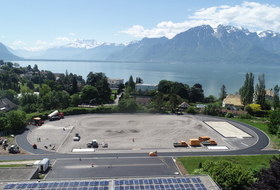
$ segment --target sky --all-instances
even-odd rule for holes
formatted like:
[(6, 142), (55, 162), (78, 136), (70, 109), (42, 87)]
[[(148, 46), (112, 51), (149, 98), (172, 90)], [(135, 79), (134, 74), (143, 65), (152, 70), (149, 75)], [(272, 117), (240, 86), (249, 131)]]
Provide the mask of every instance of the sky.
[(76, 39), (93, 39), (100, 42), (128, 43), (135, 40), (140, 40), (145, 37), (154, 38), (165, 36), (170, 39), (177, 34), (199, 25), (208, 24), (214, 27), (219, 24), (243, 27), (252, 31), (259, 31), (270, 30), (280, 33), (280, 0), (274, 0), (243, 1), (237, 0), (177, 0), (173, 1), (169, 0), (39, 0), (0, 0), (0, 42), (7, 46), (17, 49), (20, 48), (32, 51), (42, 50), (55, 45), (64, 45), (71, 42)]

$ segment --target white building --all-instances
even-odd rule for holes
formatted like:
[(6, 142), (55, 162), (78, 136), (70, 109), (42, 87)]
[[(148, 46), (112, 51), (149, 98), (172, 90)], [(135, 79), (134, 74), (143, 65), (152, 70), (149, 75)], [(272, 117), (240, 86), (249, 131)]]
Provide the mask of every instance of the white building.
[(118, 88), (119, 84), (124, 84), (124, 79), (118, 79), (108, 78), (109, 87), (112, 88)]

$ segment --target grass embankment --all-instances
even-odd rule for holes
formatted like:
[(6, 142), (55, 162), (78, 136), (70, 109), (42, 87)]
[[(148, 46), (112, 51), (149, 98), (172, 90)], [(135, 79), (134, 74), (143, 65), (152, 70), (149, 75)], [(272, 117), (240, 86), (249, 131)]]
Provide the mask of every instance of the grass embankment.
[(280, 149), (280, 138), (279, 138), (275, 135), (269, 134), (267, 123), (268, 123), (268, 120), (262, 119), (246, 119), (234, 118), (230, 118), (233, 120), (245, 123), (255, 127), (261, 130), (267, 134), (267, 135), (270, 139), (271, 143), (271, 147), (274, 149)]
[(198, 169), (200, 164), (202, 164), (206, 161), (212, 161), (216, 162), (220, 160), (225, 160), (234, 162), (234, 163), (242, 165), (246, 169), (254, 171), (258, 171), (262, 168), (267, 168), (271, 165), (269, 163), (270, 159), (275, 155), (259, 155), (255, 156), (217, 156), (197, 157), (181, 157), (176, 160), (179, 161), (184, 165), (189, 174), (193, 174), (194, 169)]

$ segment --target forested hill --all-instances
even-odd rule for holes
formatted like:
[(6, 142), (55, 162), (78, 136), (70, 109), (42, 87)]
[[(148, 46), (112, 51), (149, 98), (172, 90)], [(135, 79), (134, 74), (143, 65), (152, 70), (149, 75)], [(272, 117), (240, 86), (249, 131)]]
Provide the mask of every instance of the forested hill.
[(21, 59), (21, 58), (13, 54), (9, 51), (8, 50), (1, 42), (0, 44), (0, 60), (8, 60), (6, 59), (10, 60), (8, 59), (13, 60), (17, 60)]

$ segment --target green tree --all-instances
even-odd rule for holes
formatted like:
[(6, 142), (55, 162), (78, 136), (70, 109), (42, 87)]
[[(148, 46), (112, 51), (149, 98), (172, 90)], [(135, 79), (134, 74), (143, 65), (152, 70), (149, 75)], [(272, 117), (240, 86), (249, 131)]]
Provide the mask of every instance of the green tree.
[(204, 92), (202, 88), (202, 87), (203, 86), (198, 83), (196, 84), (192, 87), (191, 86), (190, 93), (190, 101), (195, 103), (196, 102), (203, 102), (204, 100)]
[(129, 88), (129, 92), (131, 92), (135, 91), (135, 85), (132, 75), (131, 75), (127, 84), (127, 85)]
[(273, 95), (274, 93), (273, 100), (273, 108), (276, 109), (280, 107), (279, 94), (279, 87), (277, 84), (274, 88)]
[(269, 120), (270, 122), (268, 124), (268, 130), (271, 134), (275, 134), (279, 131), (280, 123), (280, 110), (279, 108), (274, 111), (271, 111), (269, 114)]
[(172, 83), (172, 81), (162, 80), (161, 80), (158, 85), (158, 92), (160, 92), (164, 94), (167, 94), (171, 93)]
[(248, 104), (252, 103), (253, 99), (254, 91), (254, 77), (252, 73), (249, 74), (247, 73), (246, 72), (244, 84), (239, 90), (239, 93), (241, 97), (241, 101), (244, 106)]
[(138, 109), (138, 105), (135, 100), (135, 99), (128, 98), (130, 99), (128, 99), (124, 98), (120, 100), (118, 105), (117, 108), (119, 112), (128, 113), (135, 113)]
[(224, 100), (226, 97), (227, 96), (226, 87), (225, 85), (222, 85), (220, 94), (218, 95), (220, 95), (219, 98), (220, 100)]
[(252, 173), (244, 168), (242, 165), (233, 163), (229, 161), (223, 160), (215, 162), (211, 161), (207, 161), (202, 164), (203, 167), (203, 171), (207, 172), (211, 177), (211, 178), (224, 188), (229, 188), (233, 190), (238, 190), (245, 189), (251, 186), (255, 180), (255, 179)]
[(175, 94), (170, 94), (169, 96), (169, 100), (168, 104), (170, 111), (172, 111), (174, 114), (176, 107), (177, 109), (179, 102), (180, 104), (180, 98)]
[(77, 94), (73, 94), (71, 97), (70, 104), (70, 106), (75, 107), (76, 107), (81, 104), (81, 99), (79, 95), (80, 94), (75, 93)]
[(85, 85), (82, 90), (81, 95), (81, 101), (84, 103), (90, 103), (91, 100), (94, 99), (98, 98), (98, 90), (93, 86), (89, 85)]
[(265, 98), (266, 94), (265, 85), (265, 78), (264, 74), (261, 74), (258, 78), (259, 83), (257, 84), (255, 89), (257, 90), (255, 90), (256, 96), (256, 103), (261, 105), (262, 109), (266, 108), (265, 107)]
[(26, 113), (23, 111), (11, 111), (7, 113), (8, 126), (9, 132), (14, 133), (16, 133), (23, 129), (26, 125)]
[(156, 110), (161, 111), (163, 106), (164, 100), (164, 94), (162, 92), (158, 92), (157, 96), (156, 94), (152, 101), (152, 104)]

